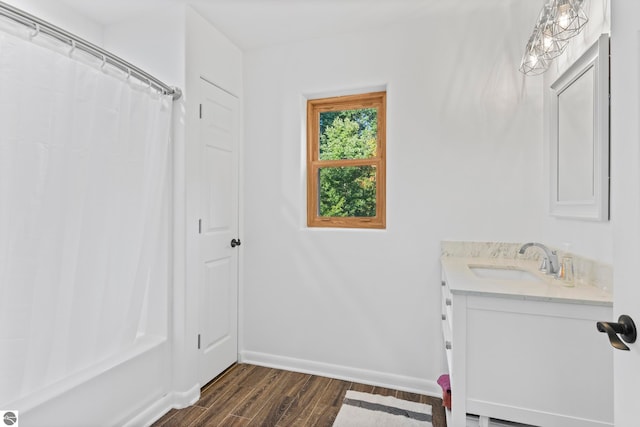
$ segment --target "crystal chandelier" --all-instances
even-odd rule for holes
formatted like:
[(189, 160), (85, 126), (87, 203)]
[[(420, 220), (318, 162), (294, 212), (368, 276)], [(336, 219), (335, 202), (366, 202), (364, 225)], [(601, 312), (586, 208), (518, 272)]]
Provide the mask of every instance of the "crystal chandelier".
[(526, 46), (519, 70), (526, 75), (538, 75), (545, 72), (553, 59), (562, 54), (567, 45), (570, 38), (577, 36), (584, 27), (588, 20), (587, 16), (582, 8), (583, 0), (550, 0), (541, 10), (537, 22)]

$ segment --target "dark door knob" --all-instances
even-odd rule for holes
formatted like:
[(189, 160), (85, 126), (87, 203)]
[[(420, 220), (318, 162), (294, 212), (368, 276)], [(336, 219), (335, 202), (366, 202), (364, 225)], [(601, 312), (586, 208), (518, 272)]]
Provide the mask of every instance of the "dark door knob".
[[(623, 340), (628, 343), (632, 343), (636, 341), (637, 335), (637, 331), (633, 320), (628, 315), (621, 315), (619, 318), (617, 323), (609, 322), (597, 322), (597, 330), (600, 332), (607, 333), (611, 344), (616, 349), (629, 351), (629, 347), (622, 342)], [(619, 334), (622, 337), (621, 341), (618, 336)]]
[(231, 240), (230, 244), (232, 248), (234, 248), (241, 245), (241, 243), (240, 239), (235, 239), (235, 238)]

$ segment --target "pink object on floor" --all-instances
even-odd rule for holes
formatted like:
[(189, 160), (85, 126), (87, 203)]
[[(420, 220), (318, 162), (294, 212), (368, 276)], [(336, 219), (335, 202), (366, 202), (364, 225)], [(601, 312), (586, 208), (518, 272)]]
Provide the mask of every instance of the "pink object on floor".
[(441, 387), (443, 391), (443, 406), (451, 410), (451, 395), (450, 378), (448, 374), (444, 374), (438, 378), (437, 382)]
[(437, 382), (441, 387), (444, 391), (449, 391), (451, 390), (450, 383), (450, 378), (448, 374), (443, 374), (438, 378)]

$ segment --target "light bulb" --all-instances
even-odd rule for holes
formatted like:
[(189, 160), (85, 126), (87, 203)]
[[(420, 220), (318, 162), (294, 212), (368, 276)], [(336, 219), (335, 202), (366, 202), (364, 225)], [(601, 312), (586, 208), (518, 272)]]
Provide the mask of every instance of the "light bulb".
[(561, 28), (566, 28), (569, 24), (570, 21), (570, 17), (568, 13), (562, 13), (558, 18), (558, 24), (560, 27)]
[(553, 18), (553, 33), (556, 40), (567, 40), (577, 35), (588, 21), (588, 17), (582, 8), (582, 1), (576, 0), (554, 0), (551, 6), (551, 15)]

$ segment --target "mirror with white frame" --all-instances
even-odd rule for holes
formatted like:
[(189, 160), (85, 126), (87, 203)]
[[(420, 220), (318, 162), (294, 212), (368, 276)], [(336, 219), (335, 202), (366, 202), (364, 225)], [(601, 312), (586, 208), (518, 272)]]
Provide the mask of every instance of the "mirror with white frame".
[(609, 36), (604, 34), (550, 86), (549, 125), (551, 186), (550, 211), (554, 216), (588, 220), (605, 221), (609, 220)]

